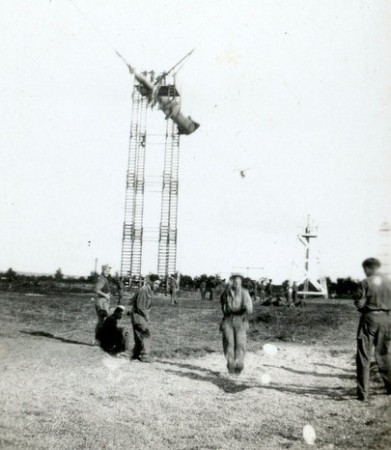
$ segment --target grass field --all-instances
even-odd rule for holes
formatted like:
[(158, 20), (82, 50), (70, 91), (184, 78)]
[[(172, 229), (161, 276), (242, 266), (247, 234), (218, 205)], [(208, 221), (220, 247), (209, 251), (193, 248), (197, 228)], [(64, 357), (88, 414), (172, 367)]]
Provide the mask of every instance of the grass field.
[[(202, 302), (194, 297), (183, 299), (179, 307), (172, 307), (164, 297), (156, 299), (152, 312), (152, 335), (155, 363), (149, 364), (129, 361), (127, 354), (113, 359), (92, 344), (95, 321), (94, 304), (90, 296), (34, 295), (0, 292), (1, 315), (0, 320), (0, 370), (0, 448), (15, 449), (203, 449), (302, 449), (308, 446), (302, 439), (302, 427), (309, 422), (317, 432), (317, 440), (312, 448), (327, 449), (387, 449), (391, 447), (390, 428), (391, 397), (385, 397), (377, 373), (373, 372), (372, 397), (368, 406), (355, 400), (354, 359), (355, 336), (358, 317), (350, 302), (328, 302), (313, 301), (303, 308), (268, 307), (256, 306), (251, 325), (245, 371), (239, 378), (227, 375), (221, 348), (219, 328), (220, 314), (218, 302)], [(268, 341), (279, 347), (276, 355), (267, 354), (261, 349)], [(265, 374), (270, 376), (271, 384), (261, 383)], [(124, 326), (130, 327), (129, 319), (125, 317)]]

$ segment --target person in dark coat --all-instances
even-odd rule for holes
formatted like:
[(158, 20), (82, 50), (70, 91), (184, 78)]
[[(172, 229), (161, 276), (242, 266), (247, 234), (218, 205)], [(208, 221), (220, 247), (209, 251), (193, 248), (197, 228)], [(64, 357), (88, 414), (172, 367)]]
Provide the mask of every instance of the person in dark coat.
[(357, 372), (357, 395), (359, 400), (364, 401), (368, 399), (369, 391), (370, 371), (371, 355), (374, 348), (375, 352), (375, 358), (388, 395), (391, 395), (391, 281), (386, 277), (380, 273), (381, 264), (376, 258), (368, 258), (362, 264), (366, 277), (360, 284), (355, 295), (355, 305), (361, 314), (357, 336), (357, 352), (356, 356)]
[(153, 293), (159, 286), (160, 282), (158, 281), (152, 282), (149, 277), (146, 277), (144, 286), (141, 287), (131, 300), (132, 304), (132, 308), (130, 314), (132, 322), (134, 339), (134, 344), (132, 356), (132, 360), (139, 360), (142, 362), (151, 362), (150, 333), (149, 318), (150, 320), (150, 310), (152, 305)]
[(102, 349), (108, 353), (115, 355), (122, 352), (126, 351), (128, 347), (127, 339), (129, 334), (125, 332), (123, 328), (118, 326), (123, 316), (125, 308), (120, 305), (115, 308), (114, 313), (105, 320), (102, 326), (100, 334), (100, 345)]

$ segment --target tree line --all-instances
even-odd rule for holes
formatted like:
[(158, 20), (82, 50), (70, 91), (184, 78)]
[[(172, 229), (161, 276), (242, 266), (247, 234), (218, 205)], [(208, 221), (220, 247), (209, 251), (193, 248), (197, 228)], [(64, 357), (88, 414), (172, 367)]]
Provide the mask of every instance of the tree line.
[[(42, 287), (47, 287), (54, 290), (59, 290), (68, 286), (72, 286), (73, 290), (82, 292), (90, 290), (89, 285), (94, 283), (99, 274), (92, 272), (87, 276), (76, 277), (72, 276), (65, 276), (59, 267), (53, 275), (41, 274), (28, 274), (18, 273), (10, 268), (4, 272), (0, 272), (0, 288), (3, 289), (19, 290), (32, 289)], [(226, 281), (219, 274), (213, 275), (203, 274), (194, 277), (185, 274), (181, 274), (180, 279), (180, 289), (190, 291), (199, 289), (202, 282), (205, 282), (207, 289), (215, 289)], [(334, 281), (327, 277), (326, 279), (329, 295), (332, 297), (351, 297), (357, 287), (357, 281), (350, 277), (342, 278), (338, 278)], [(272, 284), (276, 292), (283, 292), (287, 286), (288, 280), (285, 280), (282, 284)], [(256, 281), (246, 276), (243, 281), (244, 286), (249, 288), (253, 287)], [(157, 274), (151, 274), (151, 279), (159, 279)], [(118, 273), (112, 277), (118, 278)]]

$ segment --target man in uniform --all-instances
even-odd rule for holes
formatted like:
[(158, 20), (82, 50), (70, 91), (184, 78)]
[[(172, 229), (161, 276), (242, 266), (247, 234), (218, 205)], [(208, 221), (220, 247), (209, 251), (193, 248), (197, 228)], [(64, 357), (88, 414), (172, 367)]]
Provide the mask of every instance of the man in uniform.
[(134, 343), (132, 359), (136, 360), (137, 359), (143, 362), (151, 362), (150, 351), (150, 333), (149, 324), (150, 310), (152, 303), (153, 293), (159, 286), (160, 282), (158, 281), (152, 282), (148, 276), (145, 278), (145, 283), (132, 298), (132, 308), (130, 314), (133, 327)]
[(103, 350), (111, 354), (115, 355), (128, 349), (128, 334), (123, 328), (118, 326), (118, 322), (123, 318), (125, 308), (120, 305), (115, 308), (114, 313), (105, 320), (102, 326), (100, 333), (100, 345)]
[(200, 288), (201, 298), (202, 300), (206, 300), (206, 296), (207, 286), (206, 280), (202, 280), (200, 284)]
[(285, 287), (285, 297), (287, 306), (291, 307), (292, 306), (293, 306), (292, 302), (293, 296), (293, 284), (291, 280), (288, 280)]
[(254, 301), (256, 300), (256, 283), (254, 282), (249, 278), (247, 280), (247, 285), (246, 287), (249, 293), (251, 299)]
[(213, 301), (214, 297), (214, 292), (216, 284), (216, 280), (215, 277), (210, 277), (207, 279), (206, 286), (206, 291), (209, 292), (209, 300), (212, 301)]
[(391, 396), (391, 281), (380, 273), (381, 264), (376, 258), (368, 258), (362, 264), (366, 277), (361, 283), (355, 296), (355, 305), (361, 314), (357, 338), (357, 354), (356, 358), (357, 368), (357, 395), (359, 400), (364, 401), (368, 400), (369, 389), (371, 354), (374, 347), (375, 351), (375, 359), (384, 382), (387, 394)]
[(260, 299), (260, 301), (262, 304), (265, 300), (265, 286), (264, 281), (262, 278), (257, 284), (258, 295)]
[(247, 332), (249, 327), (248, 320), (248, 314), (252, 314), (253, 308), (252, 302), (248, 291), (242, 287), (243, 276), (236, 274), (231, 276), (230, 280), (230, 284), (221, 296), (221, 302), (223, 317), (220, 327), (220, 331), (222, 332), (224, 353), (227, 360), (227, 367), (230, 374), (240, 374), (244, 367), (244, 359), (246, 350)]
[(296, 282), (294, 281), (292, 284), (292, 300), (294, 307), (297, 303), (298, 299), (298, 286)]
[(174, 276), (175, 275), (171, 275), (169, 278), (167, 283), (168, 291), (169, 294), (171, 299), (171, 304), (173, 305), (177, 305), (177, 297), (178, 285), (177, 281)]
[(98, 321), (95, 330), (95, 339), (99, 341), (100, 339), (100, 332), (102, 327), (105, 320), (109, 314), (110, 304), (111, 290), (108, 278), (110, 274), (111, 267), (107, 264), (102, 266), (102, 271), (101, 275), (99, 275), (95, 285), (94, 291), (98, 296), (95, 305), (96, 312), (98, 317)]
[(274, 292), (272, 283), (272, 279), (270, 279), (267, 284), (265, 288), (265, 297), (266, 295), (265, 305), (271, 305), (273, 301), (273, 296)]

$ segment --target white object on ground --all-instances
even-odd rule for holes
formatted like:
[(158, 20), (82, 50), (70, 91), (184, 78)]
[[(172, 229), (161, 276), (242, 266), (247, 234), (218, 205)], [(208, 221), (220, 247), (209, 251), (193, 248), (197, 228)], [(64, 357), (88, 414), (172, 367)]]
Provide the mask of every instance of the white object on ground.
[(274, 355), (277, 354), (278, 350), (276, 346), (268, 343), (263, 346), (263, 351), (268, 354), (270, 355)]
[(261, 383), (267, 385), (271, 382), (271, 378), (269, 374), (262, 374), (261, 377)]
[(315, 443), (316, 437), (316, 433), (314, 429), (311, 425), (307, 424), (303, 427), (303, 438), (308, 445), (312, 445)]

